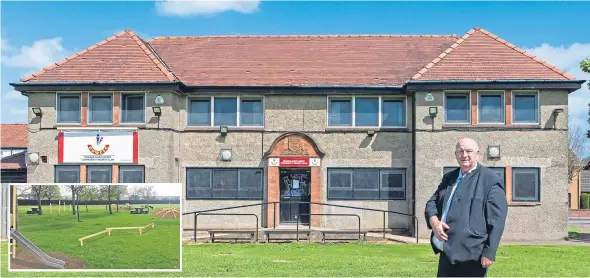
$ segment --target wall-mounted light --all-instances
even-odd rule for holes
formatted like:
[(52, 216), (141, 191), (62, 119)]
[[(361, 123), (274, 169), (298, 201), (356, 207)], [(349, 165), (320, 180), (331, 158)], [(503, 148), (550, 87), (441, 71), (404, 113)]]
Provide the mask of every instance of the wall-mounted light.
[(29, 162), (31, 162), (33, 164), (37, 164), (39, 160), (39, 154), (36, 152), (32, 152), (34, 153), (28, 153)]
[(436, 107), (429, 107), (429, 115), (434, 118), (435, 117), (437, 116), (438, 108)]
[(376, 133), (375, 130), (368, 130), (367, 132), (367, 136), (369, 137), (373, 137), (375, 134)]
[(33, 113), (37, 116), (41, 117), (42, 115), (42, 111), (40, 107), (33, 107), (32, 110)]
[(155, 104), (160, 105), (164, 104), (164, 98), (160, 95), (158, 95), (155, 99)]
[(230, 161), (232, 157), (232, 153), (231, 149), (221, 149), (220, 154), (220, 160), (225, 161)]
[(557, 108), (559, 109), (554, 109), (553, 113), (557, 116), (559, 114), (563, 113), (564, 111), (564, 109), (562, 108)]
[(162, 113), (161, 108), (162, 107), (152, 107), (152, 108), (154, 115), (160, 117)]
[(226, 136), (228, 132), (228, 127), (226, 126), (220, 126), (220, 130), (221, 136)]
[(501, 153), (500, 150), (500, 146), (488, 146), (488, 157), (491, 158), (495, 159), (500, 158)]

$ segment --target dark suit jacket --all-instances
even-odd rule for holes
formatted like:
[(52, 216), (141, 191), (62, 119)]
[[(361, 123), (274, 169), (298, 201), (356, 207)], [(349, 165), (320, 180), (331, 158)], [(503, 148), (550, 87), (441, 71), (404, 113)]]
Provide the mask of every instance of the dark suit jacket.
[[(482, 255), (494, 261), (497, 250), (504, 228), (507, 212), (507, 203), (504, 183), (496, 173), (479, 163), (477, 167), (470, 173), (466, 175), (458, 186), (454, 194), (452, 203), (447, 215), (447, 223), (450, 229), (446, 231), (449, 239), (443, 243), (443, 250), (453, 264), (460, 262), (473, 261), (479, 261)], [(454, 183), (458, 176), (460, 169), (444, 174), (442, 181), (433, 195), (426, 203), (425, 214), (427, 225), (431, 229), (429, 220), (434, 214), (441, 220), (443, 209), (443, 204), (447, 202)], [(433, 245), (432, 240), (435, 233), (431, 232), (431, 244), (434, 252), (437, 254), (441, 251)]]

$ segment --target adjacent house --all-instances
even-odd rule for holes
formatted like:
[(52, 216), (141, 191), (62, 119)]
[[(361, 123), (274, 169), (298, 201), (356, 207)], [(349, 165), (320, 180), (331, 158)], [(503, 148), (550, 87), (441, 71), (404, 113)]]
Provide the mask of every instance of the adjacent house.
[[(504, 239), (560, 240), (567, 235), (568, 188), (567, 150), (568, 94), (580, 88), (584, 80), (576, 80), (561, 70), (479, 27), (462, 35), (346, 35), (158, 37), (145, 41), (128, 29), (10, 85), (29, 98), (29, 152), (36, 152), (41, 159), (29, 165), (28, 182), (114, 182), (183, 183), (183, 212), (248, 205), (228, 212), (253, 213), (261, 219), (261, 226), (287, 225), (298, 221), (316, 227), (355, 228), (359, 222), (350, 217), (300, 215), (347, 213), (360, 215), (362, 229), (403, 229), (426, 239), (429, 235), (424, 217), (424, 205), (437, 188), (443, 174), (457, 166), (453, 153), (457, 139), (469, 135), (480, 143), (481, 163), (494, 169), (505, 181), (509, 212)], [(200, 227), (245, 227), (253, 224), (241, 216), (199, 218)], [(192, 227), (193, 217), (184, 217), (183, 226)], [(386, 213), (350, 208), (357, 207), (391, 211)], [(315, 202), (311, 204), (292, 204), (292, 200)], [(544, 215), (543, 222), (534, 216)]]
[(1, 152), (0, 169), (0, 177), (2, 183), (8, 183), (12, 182), (17, 183), (27, 183), (26, 151), (27, 149), (28, 124), (0, 124), (0, 148)]

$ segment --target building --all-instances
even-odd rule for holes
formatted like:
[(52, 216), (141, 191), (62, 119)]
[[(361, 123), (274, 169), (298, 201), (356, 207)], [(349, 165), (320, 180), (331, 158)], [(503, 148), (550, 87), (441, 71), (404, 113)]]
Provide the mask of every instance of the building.
[[(455, 143), (461, 136), (471, 136), (480, 143), (483, 164), (493, 167), (505, 180), (510, 209), (504, 239), (561, 239), (567, 235), (567, 95), (580, 88), (583, 82), (483, 29), (475, 28), (464, 35), (361, 35), (160, 37), (145, 41), (128, 29), (11, 85), (29, 98), (29, 130), (29, 152), (36, 152), (41, 159), (29, 166), (28, 182), (176, 182), (185, 184), (183, 211), (191, 211), (292, 200), (319, 202), (332, 205), (296, 205), (286, 204), (244, 207), (230, 211), (256, 214), (264, 227), (300, 221), (314, 226), (342, 228), (357, 227), (357, 220), (350, 217), (317, 216), (296, 218), (301, 213), (352, 213), (360, 215), (363, 229), (380, 229), (384, 223), (389, 228), (416, 231), (414, 219), (403, 215), (337, 207), (333, 205), (360, 207), (392, 211), (417, 216), (420, 237), (429, 237), (423, 214), (426, 201), (434, 192), (443, 174), (457, 165), (453, 153)], [(200, 227), (251, 227), (250, 218), (228, 216), (199, 218)], [(194, 219), (185, 216), (183, 226), (192, 227)], [(533, 215), (544, 215), (541, 223)]]
[(580, 164), (573, 173), (572, 178), (568, 185), (568, 203), (570, 209), (581, 209), (580, 199), (582, 193), (590, 193), (590, 159), (581, 160)]
[(0, 124), (0, 147), (1, 151), (0, 166), (0, 178), (2, 183), (8, 183), (12, 182), (17, 183), (26, 183), (27, 181), (26, 153), (27, 147), (28, 125), (24, 124)]

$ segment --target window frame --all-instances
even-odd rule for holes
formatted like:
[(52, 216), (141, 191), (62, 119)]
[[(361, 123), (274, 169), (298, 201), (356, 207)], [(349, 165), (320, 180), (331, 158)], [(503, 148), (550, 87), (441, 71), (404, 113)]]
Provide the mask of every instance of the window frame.
[[(191, 128), (218, 128), (222, 126), (233, 127), (264, 128), (266, 123), (265, 117), (266, 107), (266, 102), (264, 96), (256, 95), (240, 96), (242, 95), (225, 95), (221, 96), (191, 96), (187, 98), (186, 107), (186, 114), (185, 121), (186, 127)], [(236, 125), (215, 125), (215, 98), (236, 98), (237, 105), (236, 110)], [(242, 125), (241, 122), (242, 121), (240, 112), (242, 104), (242, 99), (249, 100), (260, 100), (262, 107), (262, 125)], [(205, 100), (209, 101), (210, 109), (209, 115), (210, 119), (209, 125), (194, 125), (190, 123), (191, 103), (194, 100)]]
[[(407, 168), (403, 168), (395, 167), (391, 168), (385, 167), (328, 167), (326, 170), (326, 199), (329, 201), (403, 201), (407, 200), (407, 188), (408, 184), (407, 177)], [(346, 189), (350, 188), (354, 192), (354, 170), (377, 170), (378, 178), (378, 198), (371, 199), (367, 198), (350, 198), (330, 197), (330, 189)], [(385, 172), (401, 172), (403, 183), (402, 189), (390, 189), (384, 190), (382, 186), (383, 183), (382, 178), (382, 174)], [(331, 187), (330, 180), (331, 172), (350, 173), (351, 183), (351, 187)], [(403, 192), (403, 198), (381, 198), (383, 192), (389, 192), (391, 191), (398, 192)]]
[[(95, 183), (90, 182), (90, 169), (95, 167), (108, 168), (110, 173), (110, 180), (107, 182), (104, 183), (113, 183), (113, 171), (112, 166), (111, 164), (107, 165), (99, 164), (89, 164), (91, 165), (86, 165), (86, 183), (95, 184), (97, 184), (97, 183)], [(103, 184), (102, 183), (98, 183), (99, 184)]]
[[(145, 169), (145, 165), (131, 164), (119, 164), (118, 166), (117, 164), (118, 172), (118, 183), (123, 183), (121, 179), (122, 175), (120, 174), (122, 173), (121, 168), (124, 167), (137, 167), (137, 168), (141, 167), (142, 171), (142, 182), (139, 183), (146, 183), (145, 180), (145, 176), (146, 172)], [(136, 183), (131, 183), (134, 184), (138, 184)]]
[[(490, 124), (494, 125), (495, 124), (502, 125), (506, 124), (506, 102), (505, 98), (506, 92), (505, 90), (478, 90), (477, 93), (477, 98), (478, 96), (477, 103), (477, 115), (476, 120), (477, 124)], [(481, 121), (481, 100), (482, 96), (498, 96), (498, 94), (501, 98), (501, 104), (500, 108), (502, 111), (501, 116), (502, 114), (502, 121), (498, 122), (487, 122)]]
[[(264, 199), (265, 188), (265, 172), (264, 168), (260, 167), (185, 167), (185, 200), (208, 200), (213, 201), (222, 200), (245, 201), (258, 201)], [(237, 187), (238, 193), (241, 187), (240, 184), (240, 170), (257, 170), (261, 171), (260, 188), (260, 196), (255, 198), (229, 198), (225, 197), (221, 198), (209, 197), (211, 198), (197, 197), (189, 197), (188, 191), (189, 189), (189, 184), (187, 179), (188, 175), (188, 171), (192, 169), (205, 170), (210, 170), (210, 182), (209, 188), (212, 189), (213, 178), (215, 170), (237, 170), (237, 179), (238, 183)], [(206, 188), (205, 186), (201, 188)]]
[[(121, 92), (119, 98), (119, 111), (120, 109), (119, 116), (119, 124), (122, 125), (129, 125), (146, 124), (148, 116), (147, 115), (147, 92)], [(124, 122), (123, 120), (124, 108), (123, 110), (124, 104), (123, 106), (124, 100), (124, 95), (139, 95), (142, 94), (143, 96), (143, 121), (141, 122)]]
[[(112, 125), (114, 121), (114, 92), (88, 92), (87, 109), (87, 124), (90, 125), (107, 125), (111, 124)], [(92, 96), (107, 96), (110, 95), (111, 101), (111, 121), (109, 122), (100, 122), (92, 121), (92, 100), (93, 100)]]
[[(541, 171), (540, 167), (512, 167), (511, 179), (511, 185), (512, 191), (511, 198), (511, 202), (516, 203), (537, 203), (541, 202)], [(536, 170), (536, 176), (537, 174), (536, 181), (536, 199), (534, 200), (530, 199), (515, 199), (516, 191), (515, 175), (517, 174), (518, 170)]]
[[(406, 95), (400, 96), (367, 95), (366, 95), (328, 95), (326, 98), (326, 125), (328, 128), (349, 129), (359, 128), (363, 129), (378, 128), (399, 128), (401, 129), (408, 128), (408, 103)], [(373, 98), (378, 100), (378, 120), (377, 125), (373, 126), (360, 125), (356, 125), (356, 98), (366, 99), (367, 98)], [(330, 125), (331, 100), (351, 100), (351, 112), (352, 116), (351, 121), (351, 125)], [(383, 101), (401, 100), (403, 104), (403, 125), (383, 125)]]
[[(443, 111), (444, 115), (443, 122), (445, 124), (458, 124), (460, 125), (471, 124), (472, 120), (472, 117), (471, 108), (473, 105), (472, 97), (471, 96), (472, 92), (469, 90), (445, 90), (443, 93)], [(450, 96), (457, 95), (467, 95), (468, 100), (467, 115), (468, 117), (466, 121), (449, 121), (448, 119), (447, 106), (447, 99), (446, 99), (448, 95), (452, 95)]]
[[(55, 121), (56, 119), (56, 124), (63, 125), (80, 125), (82, 121), (82, 93), (78, 92), (56, 92), (56, 99), (55, 103), (56, 115)], [(60, 122), (59, 119), (60, 106), (59, 103), (60, 98), (62, 95), (69, 96), (75, 95), (78, 96), (80, 112), (79, 114), (80, 116), (78, 120), (78, 122)]]
[[(539, 91), (537, 90), (512, 90), (511, 99), (511, 110), (512, 124), (521, 125), (540, 125), (541, 121), (541, 96)], [(537, 116), (536, 114), (537, 121), (535, 122), (531, 122), (515, 121), (515, 116), (516, 112), (515, 105), (515, 100), (517, 96), (518, 95), (533, 95), (535, 96), (536, 104)]]
[[(59, 165), (54, 165), (54, 182), (60, 184), (64, 184), (63, 182), (61, 183), (57, 181), (57, 178), (58, 168), (64, 167), (73, 168), (77, 168), (78, 174), (78, 182), (74, 182), (77, 183), (81, 183), (81, 172), (80, 165), (78, 164), (57, 164)], [(67, 183), (69, 183), (68, 181)]]

